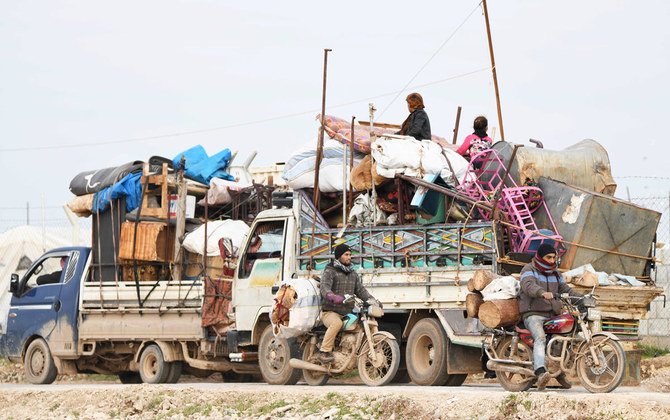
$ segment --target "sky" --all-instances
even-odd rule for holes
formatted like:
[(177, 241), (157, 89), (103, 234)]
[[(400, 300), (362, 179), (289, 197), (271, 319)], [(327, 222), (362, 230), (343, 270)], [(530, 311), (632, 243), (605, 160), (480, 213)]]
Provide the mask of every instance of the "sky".
[[(211, 154), (227, 148), (238, 152), (239, 160), (258, 150), (255, 166), (285, 161), (304, 144), (316, 144), (317, 126), (315, 119), (321, 105), (324, 48), (329, 48), (326, 114), (368, 120), (368, 102), (378, 108), (377, 121), (401, 123), (407, 114), (404, 98), (412, 90), (422, 93), (434, 133), (451, 139), (457, 106), (462, 106), (460, 143), (477, 115), (487, 115), (491, 127), (498, 126), (483, 12), (477, 0), (452, 2), (360, 1), (319, 2), (307, 1), (60, 1), (4, 0), (0, 7), (0, 231), (25, 221), (28, 202), (32, 224), (41, 217), (43, 206), (46, 220), (65, 220), (61, 206), (72, 198), (67, 186), (77, 173), (157, 156), (171, 157), (199, 143)], [(607, 148), (620, 197), (668, 197), (670, 186), (667, 161), (670, 147), (665, 131), (670, 93), (670, 3), (653, 0), (643, 2), (614, 0), (572, 1), (488, 0), (506, 140), (527, 145), (529, 137), (542, 140), (546, 148), (559, 150), (591, 137)]]

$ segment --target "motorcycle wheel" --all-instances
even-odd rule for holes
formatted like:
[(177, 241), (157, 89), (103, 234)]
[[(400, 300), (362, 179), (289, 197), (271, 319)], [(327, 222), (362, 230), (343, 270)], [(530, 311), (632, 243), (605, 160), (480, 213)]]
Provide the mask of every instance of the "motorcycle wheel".
[[(502, 371), (495, 371), (499, 382), (504, 389), (511, 392), (522, 392), (528, 390), (533, 384), (536, 376), (529, 376), (517, 373), (513, 373)], [(497, 354), (503, 359), (510, 359), (517, 361), (532, 362), (532, 349), (519, 339), (516, 352), (515, 357), (510, 357), (512, 346), (512, 337), (507, 336), (499, 343), (496, 349)]]
[(363, 344), (358, 360), (358, 369), (361, 380), (368, 386), (381, 386), (386, 385), (392, 381), (398, 370), (400, 363), (400, 348), (396, 340), (380, 334), (372, 337), (374, 349), (378, 359), (375, 364), (368, 353), (369, 348), (367, 342)]
[[(320, 386), (325, 385), (328, 381), (330, 375), (320, 372), (302, 369), (303, 377), (308, 385), (313, 386)], [(313, 354), (316, 347), (307, 342), (303, 351), (302, 356), (302, 360), (308, 362), (313, 363)]]
[(625, 352), (619, 343), (605, 336), (595, 336), (592, 341), (591, 345), (595, 347), (595, 351), (600, 362), (600, 366), (594, 365), (594, 359), (589, 349), (589, 343), (584, 343), (579, 352), (584, 355), (577, 362), (577, 373), (583, 387), (592, 393), (607, 393), (613, 390), (619, 386), (623, 379), (625, 371), (626, 359)]

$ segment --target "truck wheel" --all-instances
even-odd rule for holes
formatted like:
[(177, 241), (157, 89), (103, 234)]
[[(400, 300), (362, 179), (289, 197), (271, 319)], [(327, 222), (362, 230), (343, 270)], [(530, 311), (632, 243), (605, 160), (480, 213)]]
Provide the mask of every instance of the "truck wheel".
[(412, 381), (417, 385), (434, 386), (444, 385), (450, 377), (447, 371), (447, 361), (446, 357), (447, 343), (447, 337), (442, 327), (437, 319), (431, 318), (424, 318), (416, 323), (410, 333), (407, 341), (406, 358), (407, 370)]
[(163, 354), (158, 345), (154, 344), (151, 344), (144, 349), (140, 359), (139, 372), (143, 382), (146, 383), (153, 384), (166, 383), (171, 369), (170, 363), (167, 363), (164, 359)]
[(274, 385), (293, 385), (297, 383), (301, 376), (302, 370), (290, 367), (288, 363), (291, 358), (300, 358), (300, 349), (298, 344), (294, 339), (288, 340), (279, 337), (275, 337), (272, 329), (272, 325), (268, 325), (262, 333), (259, 344), (259, 365), (262, 377), (266, 383)]
[(465, 381), (468, 375), (466, 374), (449, 374), (447, 380), (445, 384), (447, 386), (461, 386)]
[(173, 384), (178, 382), (180, 378), (182, 373), (182, 369), (183, 365), (181, 361), (177, 361), (169, 363), (170, 367), (168, 376), (166, 380), (166, 383)]
[(122, 372), (118, 374), (119, 379), (122, 384), (137, 384), (142, 383), (142, 379), (139, 373), (137, 372)]
[(43, 339), (39, 338), (31, 342), (27, 349), (24, 358), (24, 364), (25, 376), (28, 381), (33, 384), (50, 384), (55, 381), (58, 372), (48, 346)]

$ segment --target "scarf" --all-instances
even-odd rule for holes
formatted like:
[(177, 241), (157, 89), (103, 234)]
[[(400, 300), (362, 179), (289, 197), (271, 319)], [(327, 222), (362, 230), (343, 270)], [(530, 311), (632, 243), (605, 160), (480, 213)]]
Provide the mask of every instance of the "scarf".
[(545, 275), (549, 275), (555, 272), (557, 268), (557, 263), (550, 263), (539, 257), (534, 257), (532, 261), (533, 267), (541, 273)]
[(346, 265), (342, 264), (339, 260), (334, 260), (334, 264), (333, 262), (334, 267), (339, 269), (344, 272), (348, 274), (354, 271), (354, 269), (353, 265)]

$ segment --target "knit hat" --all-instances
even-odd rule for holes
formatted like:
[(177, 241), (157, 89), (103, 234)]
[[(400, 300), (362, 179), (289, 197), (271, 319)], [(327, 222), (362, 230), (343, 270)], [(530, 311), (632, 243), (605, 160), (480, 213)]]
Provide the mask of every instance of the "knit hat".
[(536, 254), (536, 256), (540, 258), (544, 258), (547, 254), (552, 254), (550, 253), (556, 254), (556, 251), (553, 246), (546, 243), (542, 243), (538, 248)]
[(334, 254), (335, 258), (339, 260), (342, 255), (348, 251), (351, 251), (351, 249), (348, 245), (343, 243), (344, 244), (337, 245), (334, 249)]

